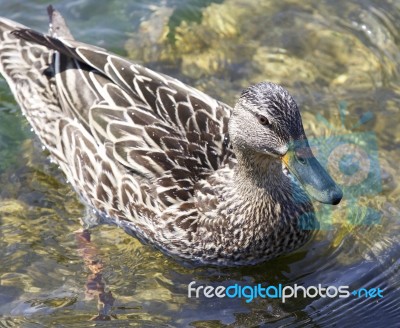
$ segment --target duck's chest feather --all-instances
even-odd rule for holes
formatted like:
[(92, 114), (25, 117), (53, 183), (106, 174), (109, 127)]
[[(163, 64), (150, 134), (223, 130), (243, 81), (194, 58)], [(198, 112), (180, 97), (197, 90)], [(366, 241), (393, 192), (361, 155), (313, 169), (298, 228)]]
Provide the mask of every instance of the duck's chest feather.
[(275, 171), (273, 182), (270, 178), (261, 178), (255, 182), (243, 176), (236, 170), (222, 169), (201, 183), (196, 195), (198, 214), (196, 229), (192, 234), (192, 241), (191, 256), (196, 257), (203, 263), (217, 263), (225, 265), (253, 264), (293, 250), (301, 246), (309, 239), (316, 224), (313, 208), (309, 199), (295, 181), (285, 174), (280, 167), (269, 167)]

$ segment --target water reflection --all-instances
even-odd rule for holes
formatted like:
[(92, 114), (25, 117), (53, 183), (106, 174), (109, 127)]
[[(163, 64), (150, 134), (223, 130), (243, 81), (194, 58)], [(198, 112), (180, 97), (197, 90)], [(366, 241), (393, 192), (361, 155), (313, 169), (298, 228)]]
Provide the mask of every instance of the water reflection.
[[(371, 133), (376, 136), (380, 172), (381, 192), (360, 195), (352, 207), (345, 200), (335, 211), (319, 206), (321, 221), (326, 223), (307, 246), (294, 253), (258, 266), (238, 269), (196, 268), (171, 260), (113, 227), (101, 226), (91, 229), (91, 242), (78, 221), (86, 212), (57, 168), (48, 161), (36, 139), (34, 146), (29, 128), (16, 107), (4, 82), (0, 83), (0, 183), (0, 260), (0, 324), (31, 327), (38, 323), (42, 325), (86, 325), (93, 319), (99, 325), (107, 325), (103, 320), (112, 320), (113, 325), (159, 326), (169, 324), (174, 326), (217, 327), (228, 325), (248, 327), (257, 325), (284, 326), (349, 326), (362, 323), (366, 326), (390, 325), (399, 322), (397, 306), (399, 296), (399, 188), (398, 183), (400, 86), (399, 82), (400, 4), (390, 1), (259, 1), (227, 0), (223, 2), (193, 1), (182, 14), (176, 13), (181, 1), (141, 3), (112, 2), (105, 11), (96, 1), (54, 3), (65, 15), (78, 38), (127, 54), (133, 59), (165, 73), (175, 76), (230, 104), (244, 86), (266, 79), (286, 85), (300, 105), (307, 135), (317, 140), (335, 140), (338, 136)], [(257, 299), (250, 303), (235, 299), (187, 299), (187, 285), (192, 281), (210, 285), (253, 284), (349, 285), (353, 289), (376, 287), (384, 288), (384, 298), (380, 300), (292, 299), (283, 304), (278, 300)], [(43, 30), (47, 20), (42, 3), (6, 0), (2, 14)], [(359, 224), (364, 214), (352, 209), (373, 208), (381, 217), (372, 224)], [(116, 25), (104, 24), (105, 20), (116, 22)], [(365, 112), (372, 114), (367, 121)], [(122, 31), (130, 32), (128, 38)]]
[(90, 272), (87, 278), (86, 289), (85, 295), (88, 300), (96, 299), (98, 304), (98, 314), (94, 316), (91, 320), (98, 321), (106, 321), (111, 320), (112, 316), (111, 310), (114, 303), (115, 299), (110, 291), (106, 289), (106, 283), (103, 278), (103, 269), (104, 267), (102, 261), (98, 257), (98, 253), (94, 244), (90, 242), (91, 240), (89, 231), (85, 229), (76, 233), (76, 238), (78, 251), (84, 262), (86, 267)]

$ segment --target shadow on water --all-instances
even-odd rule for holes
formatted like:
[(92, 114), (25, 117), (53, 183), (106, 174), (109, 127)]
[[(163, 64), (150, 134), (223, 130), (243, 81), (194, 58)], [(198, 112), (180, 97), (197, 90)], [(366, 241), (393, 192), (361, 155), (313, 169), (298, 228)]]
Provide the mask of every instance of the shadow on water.
[[(80, 1), (68, 2), (61, 0), (52, 2), (65, 15), (75, 36), (81, 40), (99, 45), (182, 80), (232, 105), (240, 91), (252, 83), (267, 80), (284, 84), (295, 97), (300, 106), (306, 131), (320, 160), (341, 183), (345, 191), (345, 200), (336, 208), (316, 205), (321, 225), (313, 240), (296, 252), (255, 267), (236, 268), (192, 267), (170, 259), (114, 227), (96, 226), (87, 233), (79, 223), (86, 212), (60, 171), (47, 158), (15, 104), (3, 79), (0, 83), (0, 326), (12, 327), (61, 326), (165, 326), (220, 327), (228, 326), (309, 327), (354, 326), (373, 327), (390, 326), (399, 322), (398, 303), (400, 290), (399, 267), (399, 188), (398, 183), (400, 82), (400, 5), (395, 1), (246, 1), (242, 0), (210, 1), (179, 1)], [(313, 297), (288, 298), (284, 303), (280, 298), (255, 298), (249, 303), (246, 298), (188, 297), (188, 285), (194, 281), (195, 285), (224, 286), (281, 285), (286, 286), (349, 286), (349, 292), (381, 288), (384, 297), (365, 297), (362, 293), (345, 298)], [(2, 14), (43, 31), (47, 23), (43, 1), (4, 0)], [(346, 149), (351, 149), (353, 157), (343, 156)], [(371, 155), (366, 163), (362, 152)]]

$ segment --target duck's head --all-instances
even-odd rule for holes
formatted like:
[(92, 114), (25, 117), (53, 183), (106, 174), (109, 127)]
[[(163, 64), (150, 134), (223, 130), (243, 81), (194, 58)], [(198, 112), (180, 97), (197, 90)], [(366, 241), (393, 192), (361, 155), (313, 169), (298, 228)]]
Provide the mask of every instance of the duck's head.
[(280, 159), (292, 174), (299, 180), (303, 187), (310, 196), (320, 202), (335, 205), (339, 203), (342, 197), (342, 192), (330, 176), (313, 155), (303, 128), (301, 117), (297, 105), (289, 93), (282, 87), (272, 83), (262, 82), (243, 91), (232, 113), (229, 124), (229, 130), (230, 138), (235, 149), (242, 153), (256, 153), (269, 159), (273, 158)]

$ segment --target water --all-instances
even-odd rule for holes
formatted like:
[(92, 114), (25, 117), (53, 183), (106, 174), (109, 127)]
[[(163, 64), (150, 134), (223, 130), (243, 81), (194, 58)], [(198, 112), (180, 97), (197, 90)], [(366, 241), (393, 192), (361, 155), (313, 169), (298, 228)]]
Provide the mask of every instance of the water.
[[(79, 220), (88, 213), (57, 168), (50, 160), (19, 111), (4, 80), (0, 79), (0, 326), (13, 327), (63, 326), (139, 327), (170, 326), (217, 327), (227, 326), (324, 327), (338, 326), (389, 327), (400, 321), (398, 306), (400, 293), (399, 264), (399, 175), (400, 37), (400, 3), (396, 1), (251, 1), (237, 0), (215, 1), (99, 1), (89, 0), (52, 1), (64, 15), (77, 39), (101, 46), (178, 78), (232, 105), (240, 91), (251, 83), (268, 80), (286, 85), (301, 107), (306, 131), (318, 154), (345, 188), (345, 200), (335, 208), (318, 206), (321, 227), (314, 239), (301, 250), (259, 266), (236, 269), (194, 268), (173, 261), (114, 227), (100, 226), (91, 229), (91, 243), (85, 237)], [(363, 288), (383, 288), (383, 298), (292, 298), (283, 303), (278, 299), (256, 299), (247, 304), (245, 299), (187, 298), (187, 286), (191, 282), (215, 286), (269, 284), (331, 286), (349, 285), (351, 291)], [(46, 30), (46, 1), (3, 0), (1, 14), (39, 30)], [(340, 162), (343, 140), (354, 145), (354, 157), (346, 157)], [(369, 161), (363, 163), (362, 150), (372, 154)]]

